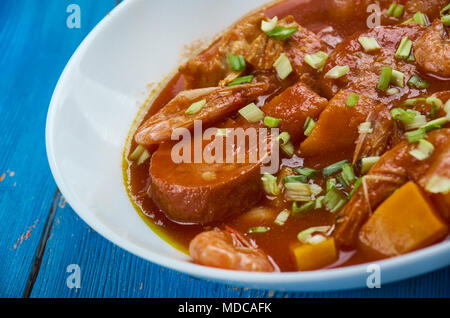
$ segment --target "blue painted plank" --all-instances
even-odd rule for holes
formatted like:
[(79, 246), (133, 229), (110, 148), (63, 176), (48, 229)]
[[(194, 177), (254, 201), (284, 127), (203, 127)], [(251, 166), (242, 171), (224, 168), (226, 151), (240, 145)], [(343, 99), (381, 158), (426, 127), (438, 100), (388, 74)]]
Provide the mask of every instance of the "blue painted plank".
[[(0, 168), (0, 216), (1, 222), (0, 233), (0, 297), (17, 297), (22, 295), (29, 275), (33, 260), (52, 201), (56, 188), (48, 166), (45, 151), (45, 123), (47, 111), (53, 89), (65, 65), (73, 51), (90, 30), (114, 6), (114, 0), (93, 1), (87, 0), (78, 1), (54, 0), (41, 1), (29, 0), (2, 0), (0, 7), (0, 130), (1, 139)], [(82, 6), (83, 27), (79, 30), (66, 28), (66, 6), (74, 1)]]

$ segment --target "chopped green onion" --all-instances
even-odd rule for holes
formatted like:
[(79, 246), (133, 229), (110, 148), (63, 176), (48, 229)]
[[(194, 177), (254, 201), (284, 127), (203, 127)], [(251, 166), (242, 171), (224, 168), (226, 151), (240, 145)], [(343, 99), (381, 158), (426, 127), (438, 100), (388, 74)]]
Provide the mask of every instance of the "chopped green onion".
[(349, 96), (346, 101), (346, 105), (350, 107), (354, 107), (358, 102), (360, 98), (359, 95), (356, 94), (352, 92)]
[(278, 142), (279, 140), (280, 145), (285, 145), (290, 141), (290, 137), (291, 138), (289, 133), (287, 132), (284, 132), (280, 133), (278, 137)]
[(231, 82), (226, 85), (229, 87), (246, 83), (250, 83), (253, 80), (254, 76), (255, 75), (249, 75), (245, 76), (239, 77), (235, 79)]
[(415, 13), (413, 17), (414, 21), (418, 24), (425, 25), (423, 26), (427, 26), (429, 25), (428, 18), (426, 15), (419, 11)]
[(409, 99), (405, 100), (404, 105), (407, 106), (415, 106), (417, 103), (422, 102), (426, 102), (426, 98), (411, 98), (413, 99)]
[(336, 181), (336, 179), (332, 178), (328, 178), (330, 179), (327, 179), (326, 184), (326, 190), (327, 192), (331, 190), (334, 186), (335, 188), (337, 184)]
[(141, 145), (138, 145), (129, 157), (130, 160), (133, 161), (137, 160), (142, 154), (146, 149), (146, 148)]
[(297, 33), (298, 29), (297, 27), (292, 27), (288, 28), (281, 26), (277, 26), (273, 28), (273, 29), (266, 33), (267, 36), (272, 37), (279, 40), (283, 41), (285, 40), (294, 34)]
[(305, 122), (304, 129), (304, 134), (305, 136), (309, 136), (314, 128), (316, 124), (314, 120), (311, 118), (309, 116)]
[(324, 203), (327, 210), (333, 213), (337, 211), (347, 202), (345, 196), (335, 187), (334, 187), (327, 192), (324, 199)]
[(342, 186), (340, 187), (347, 188), (349, 185), (345, 179), (343, 178), (341, 174), (339, 175), (337, 175), (336, 178), (339, 183)]
[(290, 215), (290, 211), (286, 209), (282, 211), (278, 214), (278, 215), (274, 221), (274, 223), (280, 226), (283, 226), (286, 222), (288, 219)]
[(364, 37), (362, 36), (358, 38), (358, 40), (361, 45), (366, 53), (368, 53), (376, 51), (381, 49), (381, 47), (378, 43), (376, 39), (373, 37)]
[(269, 127), (271, 128), (275, 128), (278, 127), (282, 120), (274, 117), (267, 116), (265, 117), (264, 118), (264, 124)]
[(417, 112), (409, 109), (405, 111), (404, 109), (400, 108), (394, 108), (390, 111), (392, 118), (393, 118), (402, 122), (403, 123), (409, 123), (413, 121), (417, 114)]
[(393, 69), (392, 72), (391, 80), (390, 82), (395, 85), (399, 87), (404, 87), (404, 75), (403, 73)]
[(292, 215), (294, 216), (299, 214), (305, 214), (310, 212), (314, 209), (315, 203), (314, 201), (311, 201), (304, 204), (299, 207), (297, 203), (298, 202), (293, 202), (292, 207)]
[(281, 191), (277, 184), (277, 179), (275, 176), (268, 174), (264, 174), (261, 178), (263, 185), (264, 191), (269, 195), (275, 196), (279, 195)]
[(427, 123), (423, 126), (421, 127), (425, 132), (429, 132), (429, 131), (442, 128), (442, 126), (449, 122), (449, 119), (445, 117), (442, 117), (431, 121)]
[(341, 171), (342, 170), (342, 166), (350, 162), (347, 160), (342, 160), (324, 168), (322, 172), (325, 177), (327, 177)]
[(410, 41), (406, 35), (405, 37), (403, 37), (397, 50), (395, 54), (395, 57), (399, 59), (403, 59), (405, 60), (409, 57), (413, 46), (413, 42), (411, 40)]
[(280, 145), (281, 150), (286, 154), (289, 158), (293, 156), (294, 152), (294, 147), (293, 143), (289, 141), (289, 142), (283, 145)]
[(441, 100), (438, 98), (434, 96), (429, 96), (431, 97), (426, 98), (426, 103), (430, 105), (437, 105), (435, 106), (439, 109), (441, 108), (443, 104), (442, 100)]
[(309, 243), (310, 239), (312, 238), (312, 234), (316, 232), (325, 233), (329, 232), (332, 228), (331, 226), (319, 226), (315, 227), (311, 227), (307, 229), (300, 232), (297, 236), (298, 240), (303, 243)]
[(346, 66), (336, 66), (328, 71), (325, 75), (325, 78), (336, 79), (342, 77), (346, 75), (350, 72), (350, 69), (348, 65), (344, 65)]
[(318, 197), (315, 201), (315, 207), (313, 208), (317, 209), (321, 209), (323, 206), (323, 201), (325, 197), (326, 196), (322, 196)]
[(408, 141), (409, 143), (413, 143), (417, 142), (422, 139), (426, 138), (426, 133), (425, 129), (421, 128), (419, 128), (419, 129), (405, 133), (406, 137), (407, 135)]
[(137, 164), (138, 166), (142, 164), (150, 158), (151, 156), (150, 152), (146, 149), (145, 148), (143, 152), (140, 156), (137, 162)]
[(415, 61), (415, 58), (413, 50), (411, 50), (411, 54), (410, 55), (406, 60), (407, 62), (411, 62)]
[(420, 89), (424, 89), (428, 88), (431, 84), (425, 80), (421, 79), (418, 75), (414, 75), (409, 79), (408, 84)]
[(306, 167), (301, 167), (303, 168), (298, 168), (294, 169), (294, 171), (308, 178), (315, 178), (313, 177), (317, 174), (317, 170)]
[(358, 126), (358, 130), (359, 134), (364, 134), (371, 133), (373, 132), (372, 123), (370, 122), (363, 122)]
[(403, 122), (404, 126), (406, 130), (411, 130), (416, 129), (422, 127), (426, 124), (426, 116), (419, 113), (420, 112), (415, 112), (417, 113), (413, 121), (409, 122)]
[(441, 18), (441, 22), (444, 24), (442, 25), (449, 26), (450, 26), (450, 15), (446, 15), (442, 17)]
[(403, 15), (404, 11), (404, 6), (399, 4), (398, 4), (395, 9), (393, 13), (393, 15), (395, 18), (399, 18)]
[(247, 233), (250, 234), (255, 234), (268, 232), (271, 229), (268, 227), (263, 226), (259, 226), (257, 227), (253, 227), (249, 229), (248, 229)]
[(392, 68), (388, 66), (383, 66), (382, 69), (377, 87), (379, 90), (386, 91), (390, 83), (392, 75)]
[(350, 185), (356, 178), (355, 177), (354, 171), (352, 165), (350, 164), (346, 164), (342, 166), (342, 176), (346, 183)]
[(230, 66), (231, 70), (237, 72), (245, 70), (246, 66), (246, 63), (244, 57), (241, 55), (235, 55), (230, 53), (230, 54), (227, 55), (227, 59)]
[(425, 190), (432, 193), (441, 193), (445, 195), (449, 193), (450, 191), (450, 179), (446, 177), (435, 175), (433, 175), (428, 182), (425, 187)]
[(285, 184), (286, 192), (286, 199), (289, 201), (311, 201), (311, 189), (308, 184), (302, 183), (287, 183)]
[(380, 157), (378, 156), (373, 156), (369, 157), (366, 157), (361, 159), (361, 174), (365, 174), (379, 161)]
[(322, 70), (328, 58), (328, 54), (322, 51), (318, 51), (318, 52), (311, 54), (306, 54), (304, 58), (304, 61), (313, 68), (317, 70)]
[(193, 115), (199, 112), (206, 104), (206, 99), (205, 99), (198, 101), (192, 104), (191, 105), (185, 112), (186, 115)]
[(450, 9), (450, 2), (448, 5), (447, 3), (447, 7), (446, 5), (440, 12), (440, 15), (443, 16), (445, 15), (446, 11), (449, 11)]
[(397, 4), (396, 3), (392, 3), (389, 8), (387, 12), (387, 16), (393, 16), (395, 10), (397, 6)]
[(303, 175), (295, 175), (293, 176), (285, 176), (284, 178), (284, 182), (287, 183), (307, 183), (308, 181), (307, 177)]
[(264, 112), (253, 103), (250, 104), (242, 108), (238, 111), (240, 115), (244, 117), (247, 121), (251, 123), (255, 123), (260, 121), (263, 120), (265, 115)]
[(434, 147), (433, 144), (424, 139), (420, 139), (422, 140), (419, 140), (418, 147), (414, 149), (409, 152), (412, 156), (421, 161), (425, 160), (425, 159), (429, 158), (434, 151)]
[(261, 25), (261, 30), (266, 33), (273, 30), (276, 26), (278, 21), (278, 17), (276, 16), (269, 21), (262, 20)]
[(353, 187), (353, 188), (349, 194), (348, 193), (347, 199), (350, 199), (358, 189), (361, 186), (362, 182), (362, 177), (359, 177), (356, 181)]
[(275, 61), (274, 65), (273, 65), (276, 70), (279, 77), (283, 80), (288, 77), (293, 70), (293, 69), (289, 60), (289, 59), (285, 53), (282, 53), (279, 58)]
[(444, 110), (446, 113), (447, 120), (448, 118), (450, 121), (450, 99), (449, 99), (444, 106)]
[(322, 191), (323, 189), (319, 185), (312, 183), (314, 184), (309, 184), (310, 189), (313, 195), (315, 196), (319, 195)]
[(395, 95), (401, 92), (400, 91), (398, 88), (394, 87), (392, 88), (387, 89), (386, 94), (389, 96)]

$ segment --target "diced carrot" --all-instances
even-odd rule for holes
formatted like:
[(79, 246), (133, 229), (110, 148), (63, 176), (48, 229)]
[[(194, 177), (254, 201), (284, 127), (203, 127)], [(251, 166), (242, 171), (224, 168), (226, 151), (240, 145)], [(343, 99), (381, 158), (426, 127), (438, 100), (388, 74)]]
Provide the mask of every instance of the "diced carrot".
[(334, 238), (331, 238), (317, 244), (308, 244), (298, 245), (292, 248), (292, 249), (297, 266), (299, 270), (304, 271), (313, 270), (317, 269), (322, 268), (334, 262), (338, 259), (338, 252), (335, 246)]
[(382, 203), (362, 228), (359, 234), (359, 241), (362, 248), (386, 256), (392, 256), (406, 253), (415, 250), (433, 243), (445, 236), (448, 232), (448, 228), (441, 220), (422, 190), (413, 182), (408, 182)]

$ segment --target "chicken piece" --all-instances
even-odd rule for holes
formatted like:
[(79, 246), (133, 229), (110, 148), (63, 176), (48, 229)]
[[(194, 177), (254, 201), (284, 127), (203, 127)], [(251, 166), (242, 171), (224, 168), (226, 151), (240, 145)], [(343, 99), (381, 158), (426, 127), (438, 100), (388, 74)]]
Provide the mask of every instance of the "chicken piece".
[[(194, 121), (198, 120), (202, 121), (203, 128), (215, 123), (224, 119), (255, 99), (267, 91), (268, 85), (264, 83), (257, 83), (255, 84), (245, 84), (222, 88), (218, 87), (198, 89), (181, 92), (159, 111), (143, 123), (138, 129), (135, 135), (135, 139), (138, 144), (147, 146), (170, 140), (174, 130), (178, 128), (184, 128), (192, 130), (194, 125)], [(195, 102), (201, 101), (205, 99), (206, 103), (200, 111), (192, 115), (186, 114), (186, 110)]]
[(362, 226), (368, 219), (376, 208), (397, 189), (409, 180), (414, 181), (423, 187), (425, 186), (431, 177), (437, 175), (443, 177), (450, 178), (450, 129), (444, 128), (429, 133), (427, 140), (433, 144), (435, 149), (432, 155), (425, 160), (421, 161), (412, 156), (409, 152), (417, 146), (415, 143), (410, 144), (406, 140), (400, 143), (383, 155), (380, 159), (363, 178), (363, 183), (337, 216), (337, 227), (333, 234), (339, 247), (354, 248), (356, 244), (359, 231)]
[(298, 83), (288, 88), (262, 107), (262, 109), (267, 116), (278, 118), (282, 120), (279, 128), (283, 131), (287, 131), (294, 142), (298, 141), (304, 137), (303, 127), (308, 116), (316, 120), (320, 113), (324, 110), (328, 103), (326, 99), (321, 97), (304, 84), (301, 82)]
[[(392, 121), (389, 112), (384, 104), (378, 102), (364, 96), (360, 96), (358, 103), (351, 108), (345, 104), (351, 92), (344, 91), (340, 91), (334, 98), (330, 100), (328, 105), (321, 114), (310, 136), (303, 141), (300, 146), (300, 153), (304, 156), (308, 157), (321, 156), (326, 156), (331, 153), (335, 153), (340, 154), (339, 157), (346, 158), (352, 157), (356, 149), (357, 157), (360, 158), (362, 154), (378, 154), (385, 150), (390, 136), (392, 132)], [(374, 131), (372, 136), (368, 135), (356, 145), (359, 135), (358, 129), (359, 125), (368, 120), (372, 121)]]
[(254, 243), (250, 242), (237, 232), (228, 228), (227, 231), (219, 230), (218, 229), (198, 234), (190, 243), (189, 247), (189, 251), (195, 263), (208, 266), (225, 269), (258, 272), (272, 272), (277, 270), (277, 269), (266, 254), (262, 250), (258, 249)]

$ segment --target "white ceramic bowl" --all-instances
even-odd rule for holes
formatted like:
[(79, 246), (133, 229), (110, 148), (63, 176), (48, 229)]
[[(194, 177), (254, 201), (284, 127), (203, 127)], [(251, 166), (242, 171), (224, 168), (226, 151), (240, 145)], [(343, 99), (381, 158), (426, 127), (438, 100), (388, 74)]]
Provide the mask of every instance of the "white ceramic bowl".
[[(199, 38), (210, 37), (224, 29), (248, 11), (263, 4), (265, 0), (169, 0), (129, 0), (122, 3), (93, 30), (76, 51), (63, 72), (54, 93), (47, 118), (46, 135), (47, 154), (52, 172), (59, 188), (72, 207), (86, 223), (106, 238), (130, 252), (155, 263), (193, 276), (250, 287), (283, 290), (326, 290), (365, 287), (368, 274), (366, 265), (310, 272), (264, 274), (230, 271), (199, 266), (189, 262), (189, 258), (165, 242), (150, 230), (135, 211), (127, 196), (122, 176), (121, 158), (125, 141), (131, 125), (139, 109), (139, 103), (145, 100), (145, 86), (151, 82), (159, 82), (177, 66), (183, 45)], [(380, 261), (382, 283), (391, 282), (431, 271), (450, 264), (450, 240), (401, 257)]]

